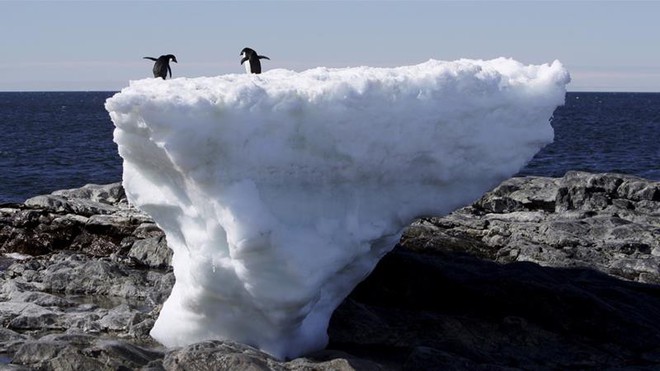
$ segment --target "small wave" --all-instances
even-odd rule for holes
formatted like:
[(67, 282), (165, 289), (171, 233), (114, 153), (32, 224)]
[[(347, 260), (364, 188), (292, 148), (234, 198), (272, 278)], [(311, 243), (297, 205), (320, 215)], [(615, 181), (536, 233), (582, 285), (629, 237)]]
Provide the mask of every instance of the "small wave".
[(643, 178), (652, 180), (656, 181), (660, 181), (660, 169), (651, 169), (653, 170), (649, 170), (641, 172), (640, 172), (639, 176)]

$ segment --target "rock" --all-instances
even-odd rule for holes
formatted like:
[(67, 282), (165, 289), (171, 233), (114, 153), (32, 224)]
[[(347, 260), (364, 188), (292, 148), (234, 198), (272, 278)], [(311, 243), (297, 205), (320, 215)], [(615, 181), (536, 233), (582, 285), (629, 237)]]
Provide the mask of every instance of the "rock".
[(402, 244), (416, 250), (433, 249), (470, 252), (482, 257), (500, 262), (527, 261), (554, 267), (588, 267), (619, 277), (638, 281), (660, 283), (660, 257), (652, 254), (660, 245), (660, 183), (626, 175), (569, 172), (562, 178), (525, 177), (508, 179), (472, 205), (441, 218), (427, 218), (414, 223), (403, 236)]
[(440, 365), (442, 365), (442, 370), (455, 371), (471, 370), (480, 371), (492, 371), (519, 370), (519, 368), (495, 366), (486, 364), (481, 364), (448, 352), (428, 347), (421, 346), (413, 349), (413, 350), (402, 367), (403, 370), (428, 370), (437, 368)]
[(22, 344), (27, 341), (31, 340), (30, 336), (22, 334), (6, 328), (0, 327), (0, 363), (7, 363), (12, 359), (6, 355), (13, 355)]
[(103, 329), (111, 331), (118, 331), (127, 332), (130, 327), (143, 321), (146, 315), (138, 311), (131, 308), (126, 304), (122, 304), (110, 310), (104, 317), (99, 320), (99, 323)]
[(61, 311), (47, 309), (33, 303), (9, 302), (0, 302), (0, 323), (2, 323), (8, 328), (14, 330), (46, 329), (55, 330), (62, 329), (58, 322), (58, 318)]
[(88, 184), (80, 188), (64, 190), (60, 190), (53, 192), (53, 195), (62, 196), (68, 199), (88, 199), (92, 201), (111, 205), (115, 205), (126, 201), (126, 196), (123, 188), (121, 182), (113, 183), (104, 185)]
[(162, 358), (162, 353), (154, 350), (150, 350), (125, 342), (99, 339), (93, 336), (78, 334), (70, 335), (47, 335), (38, 340), (26, 342), (18, 348), (12, 361), (14, 365), (28, 366), (32, 369), (57, 370), (103, 370), (136, 369), (149, 365), (152, 361)]
[[(108, 185), (90, 185), (77, 189), (57, 191), (49, 195), (38, 196), (27, 200), (24, 205), (20, 205), (16, 208), (6, 207), (0, 209), (0, 252), (13, 253), (17, 252), (34, 256), (47, 254), (62, 250), (75, 250), (96, 256), (109, 256), (119, 252), (125, 256), (134, 242), (157, 235), (159, 231), (149, 231), (144, 225), (154, 223), (147, 215), (129, 205), (125, 199), (125, 195), (120, 183)], [(156, 255), (164, 255), (162, 251)]]
[(157, 227), (155, 223), (151, 222), (146, 222), (148, 223), (143, 223), (138, 226), (133, 232), (133, 234), (136, 238), (145, 239), (153, 237), (164, 237), (165, 235), (161, 229)]
[(130, 271), (118, 264), (108, 260), (86, 260), (85, 256), (72, 255), (67, 257), (58, 254), (59, 259), (43, 271), (44, 287), (47, 291), (64, 293), (68, 295), (115, 295), (126, 292), (126, 296), (140, 295), (136, 290), (136, 280), (143, 279), (137, 275), (131, 275)]
[(4, 205), (0, 210), (0, 248), (3, 255), (0, 272), (0, 353), (6, 354), (4, 369), (105, 369), (176, 370), (211, 369), (325, 370), (416, 370), (427, 369), (460, 370), (565, 369), (660, 369), (660, 190), (658, 183), (626, 175), (571, 172), (560, 178), (527, 177), (509, 179), (474, 203), (447, 216), (419, 219), (407, 229), (400, 243), (349, 296), (336, 311), (330, 320), (328, 349), (293, 360), (279, 361), (249, 346), (225, 341), (209, 341), (164, 351), (148, 334), (175, 281), (165, 236), (149, 217), (128, 205), (119, 184), (60, 191), (26, 205)]
[(81, 188), (55, 191), (50, 195), (42, 195), (31, 198), (25, 201), (25, 205), (33, 208), (42, 209), (56, 213), (71, 213), (85, 216), (89, 216), (103, 214), (111, 214), (117, 211), (117, 204), (122, 202), (126, 203), (124, 190), (120, 182), (107, 185), (99, 185), (89, 184)]
[(68, 199), (62, 196), (50, 195), (44, 195), (31, 198), (25, 201), (25, 205), (30, 207), (42, 209), (56, 213), (72, 213), (87, 216), (102, 214), (110, 214), (118, 210), (116, 207), (102, 203), (94, 201), (82, 199)]
[[(98, 259), (87, 255), (68, 252), (62, 252), (51, 256), (48, 260), (36, 260), (25, 262), (17, 262), (10, 266), (4, 274), (10, 277), (12, 281), (6, 281), (2, 287), (2, 293), (15, 301), (23, 301), (23, 291), (34, 291), (39, 289), (45, 292), (69, 295), (99, 295), (126, 298), (139, 298), (145, 300), (149, 297), (163, 298), (163, 292), (169, 292), (173, 284), (173, 276), (167, 272), (137, 270), (115, 261), (105, 258)], [(46, 294), (39, 294), (38, 299), (45, 303), (46, 299), (59, 300)], [(71, 306), (70, 301), (62, 299), (58, 306)]]
[[(169, 272), (154, 272), (134, 269), (106, 259), (99, 260), (87, 255), (63, 252), (47, 258), (37, 258), (16, 262), (0, 275), (1, 279), (0, 295), (7, 301), (0, 302), (0, 322), (9, 329), (28, 331), (36, 335), (52, 332), (81, 333), (120, 338), (130, 338), (141, 343), (154, 343), (148, 335), (162, 302), (167, 296), (173, 284), (173, 274)], [(3, 346), (14, 351), (17, 345), (23, 344), (7, 340)]]
[(660, 365), (659, 361), (647, 359), (660, 350), (660, 326), (656, 319), (660, 314), (660, 287), (623, 280), (588, 269), (551, 268), (525, 262), (502, 264), (487, 261), (464, 253), (432, 251), (422, 253), (399, 247), (383, 258), (368, 278), (360, 284), (334, 314), (329, 327), (330, 347), (351, 353), (393, 369), (572, 369), (603, 369), (634, 364), (653, 368)]
[(172, 251), (168, 246), (164, 235), (141, 239), (135, 242), (127, 255), (136, 260), (140, 265), (153, 268), (166, 268), (171, 266)]
[(11, 297), (11, 300), (15, 302), (28, 302), (33, 303), (42, 307), (52, 307), (65, 308), (75, 306), (73, 302), (64, 298), (54, 295), (42, 292), (21, 292)]
[(208, 341), (191, 345), (175, 351), (167, 353), (163, 361), (163, 367), (168, 370), (173, 371), (190, 371), (203, 369), (214, 370), (258, 370), (269, 371), (268, 362), (276, 362), (273, 358), (262, 352), (248, 346), (236, 343), (215, 341)]
[(25, 335), (16, 332), (5, 328), (0, 328), (0, 341), (4, 342), (11, 341), (21, 340), (25, 340), (29, 339), (29, 337)]
[(165, 356), (163, 362), (163, 367), (169, 371), (224, 370), (261, 370), (265, 371), (272, 370), (310, 370), (329, 371), (378, 370), (382, 369), (378, 364), (368, 361), (358, 359), (345, 353), (324, 351), (305, 357), (286, 362), (278, 361), (271, 356), (249, 346), (227, 341), (206, 341), (168, 352)]

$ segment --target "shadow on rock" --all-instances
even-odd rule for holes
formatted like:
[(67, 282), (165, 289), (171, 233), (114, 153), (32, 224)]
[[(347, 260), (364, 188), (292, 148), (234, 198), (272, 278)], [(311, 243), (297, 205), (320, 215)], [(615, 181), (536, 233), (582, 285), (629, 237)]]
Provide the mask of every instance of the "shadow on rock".
[(502, 265), (455, 252), (418, 253), (398, 246), (394, 251), (384, 257), (369, 277), (361, 283), (337, 310), (330, 323), (331, 348), (345, 351), (395, 369), (505, 369), (509, 368), (542, 369), (637, 367), (658, 367), (660, 361), (660, 286), (625, 281), (588, 269), (550, 268), (524, 262)]

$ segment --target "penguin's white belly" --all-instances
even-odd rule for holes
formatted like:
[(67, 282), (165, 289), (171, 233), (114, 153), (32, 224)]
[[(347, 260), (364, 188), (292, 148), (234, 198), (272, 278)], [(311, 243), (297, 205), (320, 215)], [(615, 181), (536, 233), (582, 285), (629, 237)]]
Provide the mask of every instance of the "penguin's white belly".
[(244, 65), (247, 73), (250, 74), (251, 72), (251, 64), (249, 60), (248, 60), (244, 62)]

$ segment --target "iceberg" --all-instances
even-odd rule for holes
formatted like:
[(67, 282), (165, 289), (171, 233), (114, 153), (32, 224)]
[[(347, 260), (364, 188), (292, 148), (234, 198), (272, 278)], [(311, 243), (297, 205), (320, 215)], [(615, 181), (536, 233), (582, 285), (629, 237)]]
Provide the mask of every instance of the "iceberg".
[(371, 272), (378, 260), (396, 245), (403, 229), (416, 217), (445, 214), (469, 203), (523, 167), (544, 146), (554, 140), (550, 119), (557, 106), (563, 104), (570, 76), (560, 62), (527, 66), (509, 58), (487, 60), (429, 61), (416, 65), (393, 68), (317, 68), (300, 72), (278, 69), (258, 75), (232, 74), (213, 77), (137, 80), (105, 102), (115, 127), (114, 138), (123, 161), (123, 183), (130, 203), (152, 216), (165, 233), (172, 251), (176, 282), (150, 334), (168, 348), (211, 339), (228, 339), (255, 346), (283, 360), (323, 348), (327, 342), (327, 327), (331, 314), (352, 289)]

